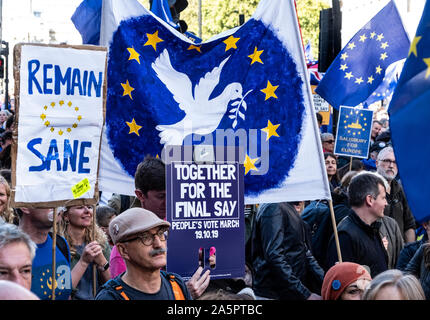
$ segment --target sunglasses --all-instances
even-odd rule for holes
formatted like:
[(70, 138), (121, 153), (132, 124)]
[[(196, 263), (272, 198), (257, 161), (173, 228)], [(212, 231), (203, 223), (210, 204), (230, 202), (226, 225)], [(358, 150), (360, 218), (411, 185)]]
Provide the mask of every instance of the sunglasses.
[(327, 143), (331, 143), (330, 144), (335, 142), (335, 140), (327, 140), (323, 142)]

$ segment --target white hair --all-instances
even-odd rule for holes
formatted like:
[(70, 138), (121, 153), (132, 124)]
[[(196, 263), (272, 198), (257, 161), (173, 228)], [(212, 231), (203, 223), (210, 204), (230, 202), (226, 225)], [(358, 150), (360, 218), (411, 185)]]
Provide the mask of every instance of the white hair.
[(7, 223), (0, 223), (0, 249), (7, 245), (13, 243), (17, 243), (21, 242), (25, 244), (28, 248), (30, 252), (31, 260), (33, 260), (35, 256), (37, 246), (32, 240), (29, 235), (24, 232), (19, 228), (15, 225)]
[(388, 153), (393, 153), (394, 155), (394, 151), (392, 147), (390, 146), (384, 148), (378, 153), (377, 160), (377, 161), (381, 161), (381, 160), (385, 159), (385, 158)]

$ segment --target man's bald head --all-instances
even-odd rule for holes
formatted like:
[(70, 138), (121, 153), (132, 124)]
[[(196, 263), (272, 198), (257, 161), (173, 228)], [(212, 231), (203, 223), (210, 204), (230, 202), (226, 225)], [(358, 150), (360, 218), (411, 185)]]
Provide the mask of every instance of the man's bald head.
[(0, 280), (0, 300), (40, 300), (36, 295), (24, 287), (14, 282), (9, 281), (5, 280)]

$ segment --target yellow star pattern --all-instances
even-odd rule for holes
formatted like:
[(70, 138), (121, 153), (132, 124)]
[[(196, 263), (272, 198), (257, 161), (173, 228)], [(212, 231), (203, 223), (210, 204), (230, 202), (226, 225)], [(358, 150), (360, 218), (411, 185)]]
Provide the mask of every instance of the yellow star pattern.
[(252, 159), (247, 155), (246, 154), (246, 158), (244, 162), (245, 172), (245, 176), (250, 170), (254, 170), (257, 171), (259, 170), (255, 167), (255, 163), (258, 159), (259, 158)]
[(381, 60), (385, 60), (388, 56), (386, 52), (385, 52), (381, 54), (380, 57)]
[(413, 40), (409, 51), (408, 56), (412, 53), (417, 57), (417, 45), (419, 41), (420, 41), (422, 37), (420, 36), (415, 36)]
[(201, 52), (201, 46), (190, 45), (187, 49), (188, 50), (195, 50), (199, 52), (200, 54)]
[(157, 51), (156, 47), (158, 42), (162, 42), (165, 41), (158, 37), (158, 30), (151, 34), (146, 34), (148, 38), (147, 42), (143, 45), (146, 46), (151, 45), (155, 51)]
[(377, 37), (377, 41), (380, 41), (384, 38), (383, 33), (379, 34)]
[(345, 71), (348, 67), (346, 64), (342, 64), (340, 68), (340, 70)]
[(374, 80), (373, 76), (369, 76), (371, 77), (368, 77), (368, 79), (367, 83), (372, 84), (372, 83)]
[(138, 135), (139, 136), (140, 136), (138, 131), (143, 127), (138, 125), (137, 125), (134, 118), (133, 117), (132, 122), (126, 122), (126, 123), (129, 127), (130, 129), (129, 134), (134, 133)]
[(140, 54), (136, 52), (134, 48), (133, 47), (131, 48), (127, 48), (127, 49), (130, 54), (128, 61), (129, 60), (136, 60), (140, 65)]
[(46, 115), (42, 113), (40, 116), (40, 117), (42, 120), (43, 122), (45, 120), (46, 116)]
[(257, 47), (255, 47), (254, 51), (251, 55), (247, 56), (252, 59), (251, 64), (251, 65), (256, 62), (263, 64), (263, 63), (260, 57), (264, 50), (260, 50), (258, 51)]
[(280, 124), (274, 125), (272, 124), (270, 120), (268, 120), (268, 123), (266, 128), (260, 129), (267, 134), (266, 138), (266, 142), (267, 141), (273, 136), (279, 137), (278, 133), (276, 131)]
[(265, 93), (265, 101), (269, 99), (271, 97), (273, 97), (277, 99), (277, 97), (275, 93), (275, 91), (279, 86), (280, 85), (274, 86), (268, 80), (266, 88), (262, 89), (261, 92)]
[(127, 95), (133, 100), (131, 93), (134, 89), (135, 88), (131, 87), (127, 79), (125, 84), (121, 83), (121, 85), (123, 88), (124, 89), (123, 96)]
[(225, 52), (232, 48), (237, 49), (236, 42), (241, 38), (236, 38), (231, 35), (231, 36), (222, 42), (226, 44)]
[(364, 81), (363, 80), (362, 77), (358, 77), (360, 78), (356, 78), (355, 83), (360, 84)]
[(348, 48), (352, 50), (353, 49), (356, 47), (355, 43), (353, 42), (349, 44), (348, 47)]
[(375, 31), (374, 33), (373, 31), (370, 35), (370, 39), (373, 39), (376, 35)]
[(360, 40), (358, 41), (363, 42), (367, 39), (367, 38), (365, 34), (364, 33), (361, 37), (360, 35)]
[(388, 43), (389, 42), (385, 42), (381, 44), (380, 48), (384, 49), (384, 50), (389, 46)]
[(348, 59), (348, 56), (346, 52), (341, 55), (341, 60), (346, 60), (347, 57)]

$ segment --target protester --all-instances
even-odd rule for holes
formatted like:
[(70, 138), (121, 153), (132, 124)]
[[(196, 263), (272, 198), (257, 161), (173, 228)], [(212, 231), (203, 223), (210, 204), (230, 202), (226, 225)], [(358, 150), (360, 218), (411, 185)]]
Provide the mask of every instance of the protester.
[[(72, 299), (79, 300), (90, 300), (94, 299), (93, 290), (93, 265), (95, 264), (97, 268), (97, 288), (110, 279), (109, 265), (110, 249), (106, 236), (102, 230), (97, 225), (93, 226), (93, 208), (89, 205), (79, 205), (68, 207), (62, 211), (59, 223), (58, 233), (66, 239), (70, 247), (71, 255), (72, 281), (74, 291), (72, 295)], [(92, 239), (92, 232), (94, 226), (95, 230), (95, 239)]]
[(408, 274), (404, 274), (399, 270), (393, 269), (381, 273), (372, 280), (363, 295), (363, 300), (425, 300), (425, 296), (419, 281), (415, 276)]
[(339, 182), (340, 180), (337, 173), (337, 160), (335, 155), (331, 153), (325, 151), (324, 155), (326, 170), (328, 178), (330, 185), (330, 190), (332, 191), (337, 187), (339, 186)]
[(323, 150), (324, 153), (329, 152), (327, 153), (332, 153), (334, 152), (334, 148), (335, 140), (333, 135), (334, 134), (326, 132), (328, 133), (321, 133), (321, 139)]
[(419, 280), (421, 284), (427, 300), (430, 300), (430, 243), (426, 242), (421, 245), (409, 262), (406, 267), (404, 272), (410, 273), (416, 276)]
[(365, 170), (370, 171), (376, 171), (376, 163), (377, 157), (380, 151), (384, 148), (388, 146), (385, 142), (381, 141), (379, 141), (371, 145), (369, 152), (369, 158), (367, 159), (363, 159), (362, 161), (364, 165)]
[(3, 176), (0, 176), (0, 221), (4, 221), (10, 223), (17, 223), (16, 217), (15, 217), (13, 209), (10, 206), (10, 188), (9, 184)]
[(317, 112), (316, 115), (318, 126), (321, 131), (322, 121), (323, 123), (323, 118), (321, 114)]
[(112, 219), (116, 216), (116, 213), (114, 209), (109, 206), (98, 205), (96, 209), (96, 220), (97, 224), (100, 228), (105, 234), (111, 247), (113, 246), (113, 243), (109, 233), (109, 224)]
[(113, 193), (111, 197), (108, 201), (107, 205), (115, 210), (116, 215), (117, 215), (132, 207), (140, 207), (140, 201), (136, 198), (138, 197), (132, 196), (124, 195), (116, 193)]
[(429, 220), (422, 223), (422, 226), (425, 231), (425, 232), (420, 239), (414, 242), (406, 244), (405, 246), (400, 253), (396, 268), (402, 271), (405, 271), (408, 264), (419, 248), (425, 243), (427, 243), (430, 235), (430, 220)]
[(6, 122), (8, 118), (12, 115), (8, 110), (1, 110), (0, 113), (0, 126), (2, 129), (6, 129)]
[(11, 155), (12, 143), (13, 139), (12, 138), (12, 132), (10, 131), (4, 131), (0, 136), (0, 144), (1, 148), (0, 155), (0, 167), (3, 169), (11, 169), (11, 163), (12, 159)]
[(397, 222), (402, 233), (405, 243), (415, 242), (415, 220), (410, 210), (402, 187), (395, 178), (397, 176), (398, 170), (393, 148), (389, 146), (381, 150), (378, 155), (376, 163), (377, 171), (380, 174), (387, 180), (390, 185), (390, 189), (387, 195), (387, 200), (388, 204), (384, 211), (384, 215), (391, 217)]
[(359, 160), (355, 159), (353, 159), (350, 167), (350, 163), (347, 164), (337, 170), (337, 174), (339, 179), (339, 182), (344, 176), (344, 175), (351, 171), (354, 171), (359, 172), (365, 169), (363, 162)]
[(125, 262), (127, 268), (125, 272), (105, 284), (97, 295), (95, 300), (190, 300), (191, 296), (184, 282), (180, 276), (162, 270), (166, 265), (166, 242), (170, 223), (157, 217), (154, 213), (142, 208), (131, 208), (114, 218), (110, 223), (109, 228), (112, 239)]
[(68, 300), (72, 291), (72, 282), (70, 264), (70, 250), (67, 241), (62, 237), (57, 234), (56, 241), (56, 268), (55, 272), (56, 276), (53, 282), (52, 275), (52, 252), (53, 242), (50, 233), (53, 223), (53, 209), (45, 208), (27, 208), (23, 207), (18, 210), (20, 219), (19, 226), (37, 245), (36, 254), (33, 261), (32, 270), (33, 280), (31, 286), (31, 291), (37, 295), (42, 300), (51, 300), (52, 286), (56, 284), (55, 295), (56, 300)]
[[(141, 207), (156, 214), (161, 219), (165, 219), (166, 213), (165, 168), (165, 166), (161, 159), (148, 156), (137, 166), (135, 177), (135, 192), (137, 197), (141, 204)], [(193, 275), (190, 280), (186, 282), (187, 287), (191, 294), (193, 299), (197, 299), (206, 289), (209, 283), (210, 277), (210, 270), (206, 270), (203, 274), (203, 268), (199, 267)], [(112, 278), (117, 276), (125, 271), (126, 265), (116, 246), (114, 246), (111, 253), (110, 260), (112, 271)]]
[(375, 142), (375, 140), (381, 131), (382, 127), (382, 123), (381, 122), (377, 120), (373, 120), (371, 133), (371, 137), (370, 146)]
[(0, 280), (0, 300), (40, 300), (36, 295), (26, 288), (14, 282), (5, 280)]
[(368, 271), (362, 266), (358, 264), (349, 262), (343, 262), (335, 265), (330, 268), (325, 275), (321, 291), (323, 300), (361, 300), (364, 291), (372, 279)]
[(36, 245), (30, 238), (30, 237), (16, 226), (8, 223), (0, 223), (0, 280), (6, 280), (14, 282), (24, 287), (29, 290), (31, 289), (32, 275), (32, 262), (35, 256), (36, 250)]
[(254, 290), (257, 299), (277, 299), (314, 300), (321, 299), (319, 294), (323, 279), (324, 273), (306, 245), (305, 233), (303, 222), (293, 206), (288, 203), (274, 203), (270, 204), (264, 204), (259, 207), (252, 235), (252, 255), (253, 267), (255, 271)]
[(214, 291), (208, 292), (202, 295), (198, 300), (255, 300), (255, 295), (251, 292), (253, 291), (244, 291), (240, 293), (233, 293), (226, 291), (222, 289), (217, 290), (219, 291)]
[[(338, 238), (343, 261), (355, 262), (359, 264), (368, 266), (372, 277), (388, 269), (388, 257), (379, 232), (380, 224), (377, 220), (383, 217), (383, 212), (386, 205), (386, 201), (385, 196), (386, 192), (383, 180), (371, 173), (362, 172), (353, 177), (348, 188), (348, 198), (352, 209), (348, 216), (341, 221), (338, 226)], [(327, 266), (331, 268), (339, 259), (337, 252), (334, 236), (333, 235), (328, 245), (327, 256)]]

